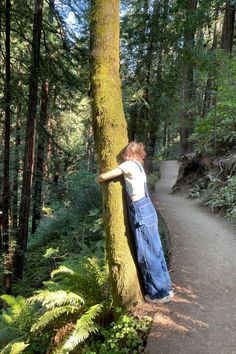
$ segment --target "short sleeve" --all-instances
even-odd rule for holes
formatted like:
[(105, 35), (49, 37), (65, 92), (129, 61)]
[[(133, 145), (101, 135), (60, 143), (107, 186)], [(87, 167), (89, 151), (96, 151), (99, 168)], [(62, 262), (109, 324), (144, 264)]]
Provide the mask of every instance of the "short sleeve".
[(127, 174), (132, 172), (133, 170), (133, 165), (132, 161), (126, 161), (124, 162), (117, 167), (120, 168), (124, 174)]

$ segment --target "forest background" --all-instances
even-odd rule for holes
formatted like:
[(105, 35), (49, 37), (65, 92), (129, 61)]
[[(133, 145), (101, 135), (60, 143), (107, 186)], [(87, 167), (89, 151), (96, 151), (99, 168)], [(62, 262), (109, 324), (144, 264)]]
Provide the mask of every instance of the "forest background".
[[(112, 18), (107, 9), (107, 0), (82, 1), (0, 0), (0, 130), (1, 136), (0, 185), (1, 189), (0, 206), (1, 233), (0, 238), (3, 310), (0, 322), (0, 345), (7, 352), (43, 353), (55, 350), (68, 353), (91, 344), (82, 344), (102, 323), (107, 325), (113, 318), (120, 318), (116, 313), (124, 305), (127, 309), (127, 298), (119, 293), (119, 287), (128, 287), (123, 278), (116, 283), (116, 272), (109, 263), (110, 279), (104, 257), (105, 250), (100, 189), (94, 181), (102, 161), (96, 153), (93, 131), (97, 129), (90, 104), (99, 88), (91, 88), (92, 67), (91, 32), (95, 34), (93, 16)], [(236, 1), (201, 0), (127, 0), (120, 3), (120, 29), (114, 26), (114, 33), (120, 33), (120, 73), (123, 103), (129, 140), (143, 141), (147, 151), (146, 167), (149, 172), (149, 187), (156, 185), (159, 159), (183, 159), (176, 189), (187, 182), (192, 197), (201, 197), (204, 204), (224, 214), (231, 222), (236, 222), (236, 101), (235, 18)], [(109, 352), (106, 346), (120, 343), (116, 337), (111, 344), (104, 344), (107, 334), (103, 334), (104, 353)], [(107, 255), (117, 240), (107, 239)], [(102, 145), (101, 136), (95, 137), (97, 149)], [(111, 0), (110, 5), (119, 10), (119, 1)], [(108, 86), (107, 95), (120, 95)], [(134, 345), (142, 347), (138, 336)], [(105, 217), (105, 230), (110, 221)], [(147, 330), (147, 321), (140, 325)], [(105, 12), (99, 16), (99, 7)], [(129, 328), (137, 325), (129, 322)]]

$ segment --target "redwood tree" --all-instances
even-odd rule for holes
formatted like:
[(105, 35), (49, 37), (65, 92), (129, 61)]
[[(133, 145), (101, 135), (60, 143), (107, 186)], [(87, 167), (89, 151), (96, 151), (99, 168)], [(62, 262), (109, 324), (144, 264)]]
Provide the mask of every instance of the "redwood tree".
[(30, 203), (32, 184), (35, 138), (35, 128), (37, 107), (38, 84), (40, 60), (40, 44), (42, 25), (42, 16), (43, 0), (35, 0), (34, 20), (32, 45), (30, 74), (29, 87), (29, 93), (27, 117), (26, 134), (23, 171), (22, 192), (19, 213), (19, 220), (18, 247), (18, 251), (16, 255), (16, 278), (22, 278), (23, 274), (24, 253), (27, 247), (28, 229), (28, 222), (30, 210)]
[(191, 146), (188, 139), (192, 133), (193, 129), (193, 123), (192, 102), (194, 95), (194, 73), (192, 53), (195, 44), (195, 40), (196, 20), (194, 22), (194, 17), (197, 6), (198, 0), (186, 0), (186, 18), (184, 26), (184, 47), (183, 70), (183, 83), (182, 88), (183, 108), (183, 112), (181, 128), (181, 137), (182, 153), (186, 153), (191, 151)]
[(221, 44), (221, 48), (226, 52), (227, 52), (231, 53), (232, 51), (233, 44), (234, 28), (235, 16), (236, 4), (231, 1), (227, 0), (226, 2), (223, 26), (222, 39)]
[(2, 224), (3, 242), (4, 262), (4, 266), (3, 285), (6, 293), (9, 294), (11, 293), (11, 270), (12, 266), (11, 264), (10, 237), (10, 226), (9, 222), (10, 216), (10, 185), (9, 174), (10, 152), (10, 147), (11, 111), (10, 113), (11, 93), (10, 87), (11, 79), (10, 56), (10, 7), (11, 5), (10, 0), (6, 0), (5, 7), (5, 74), (5, 113), (4, 136), (4, 158), (3, 191), (3, 217)]
[[(91, 71), (91, 97), (94, 133), (100, 167), (100, 172), (104, 172), (114, 168), (117, 164), (116, 160), (119, 153), (127, 143), (127, 128), (123, 110), (120, 85), (119, 68), (119, 0), (91, 0)], [(108, 260), (111, 282), (114, 304), (128, 308), (134, 304), (141, 301), (141, 293), (136, 269), (131, 249), (132, 241), (130, 235), (126, 213), (124, 214), (124, 207), (121, 181), (118, 179), (109, 182), (105, 182), (102, 187), (107, 256)]]

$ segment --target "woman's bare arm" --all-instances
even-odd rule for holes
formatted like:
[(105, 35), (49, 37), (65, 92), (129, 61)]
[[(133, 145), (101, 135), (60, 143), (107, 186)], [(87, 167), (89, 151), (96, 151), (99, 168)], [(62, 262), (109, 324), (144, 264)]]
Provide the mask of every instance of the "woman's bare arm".
[(122, 175), (123, 172), (122, 171), (120, 168), (116, 168), (112, 170), (105, 173), (100, 174), (96, 179), (96, 182), (99, 183), (103, 182), (105, 181), (116, 177)]

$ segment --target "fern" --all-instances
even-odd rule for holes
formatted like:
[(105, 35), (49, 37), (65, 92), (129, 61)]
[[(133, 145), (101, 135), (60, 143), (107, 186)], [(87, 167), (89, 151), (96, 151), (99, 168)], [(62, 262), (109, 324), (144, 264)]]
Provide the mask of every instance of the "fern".
[(30, 328), (32, 324), (36, 319), (34, 312), (33, 306), (29, 306), (26, 302), (24, 298), (19, 296), (15, 298), (9, 295), (2, 295), (1, 297), (9, 307), (2, 310), (2, 314), (0, 316), (0, 348), (11, 342), (12, 340), (20, 338), (27, 338)]
[(79, 344), (85, 340), (90, 336), (90, 334), (94, 333), (98, 331), (98, 327), (94, 322), (95, 318), (100, 314), (102, 309), (102, 305), (101, 304), (97, 304), (93, 306), (87, 311), (87, 312), (78, 319), (75, 325), (75, 327), (73, 331), (68, 337), (64, 344), (58, 348), (57, 349), (55, 353), (58, 354), (64, 354), (69, 353), (75, 349), (78, 345)]
[(33, 333), (38, 331), (42, 331), (44, 329), (50, 324), (55, 322), (55, 321), (60, 319), (62, 315), (69, 314), (73, 314), (80, 311), (80, 308), (69, 305), (68, 306), (58, 307), (60, 308), (55, 308), (46, 312), (41, 316), (37, 322), (33, 324), (30, 331)]
[(73, 270), (65, 265), (60, 265), (58, 269), (56, 269), (51, 272), (51, 275), (52, 279), (55, 275), (62, 274), (68, 274), (73, 275), (76, 273)]
[(37, 294), (27, 300), (30, 302), (41, 302), (43, 306), (44, 306), (48, 309), (52, 309), (56, 307), (64, 306), (65, 305), (78, 306), (78, 308), (81, 304), (85, 304), (83, 298), (76, 294), (71, 292), (60, 290), (52, 292), (53, 291), (46, 290), (42, 290)]
[(29, 344), (26, 344), (26, 343), (22, 341), (17, 341), (15, 340), (7, 344), (1, 352), (1, 354), (18, 354), (23, 353), (25, 349), (26, 349)]

